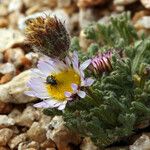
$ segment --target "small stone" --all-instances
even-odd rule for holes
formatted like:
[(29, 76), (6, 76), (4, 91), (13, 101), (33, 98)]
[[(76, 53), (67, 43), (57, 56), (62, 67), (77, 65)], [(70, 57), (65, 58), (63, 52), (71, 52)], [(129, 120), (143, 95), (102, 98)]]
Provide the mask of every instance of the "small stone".
[(8, 8), (9, 13), (10, 12), (15, 11), (18, 10), (16, 11), (20, 10), (20, 12), (23, 6), (23, 4), (22, 0), (10, 0)]
[(70, 148), (69, 144), (73, 144), (78, 145), (80, 143), (81, 139), (78, 134), (73, 133), (67, 129), (64, 125), (64, 120), (63, 122), (62, 116), (55, 116), (52, 120), (49, 125), (49, 129), (47, 131), (47, 135), (46, 133), (47, 139), (52, 139), (55, 143), (57, 146), (57, 148), (61, 150), (62, 149), (67, 149), (69, 150)]
[(4, 62), (3, 61), (3, 53), (0, 53), (0, 63)]
[(5, 18), (0, 18), (0, 28), (6, 28), (8, 25), (8, 20)]
[(134, 26), (139, 29), (139, 28), (150, 29), (150, 16), (144, 16), (138, 20), (135, 24)]
[(7, 49), (4, 53), (4, 59), (5, 61), (13, 63), (15, 66), (16, 67), (17, 67), (21, 65), (22, 65), (22, 58), (25, 56), (24, 51), (20, 48), (9, 48), (11, 49)]
[(150, 134), (144, 134), (134, 142), (134, 144), (129, 147), (129, 150), (150, 150)]
[(29, 80), (31, 76), (31, 70), (26, 70), (28, 71), (25, 71), (16, 76), (9, 82), (2, 85), (0, 85), (0, 101), (7, 103), (7, 102), (14, 103), (25, 103), (33, 101), (34, 101), (38, 98), (32, 97), (30, 97), (24, 94), (25, 91), (28, 91), (27, 83)]
[(30, 141), (32, 142), (26, 141), (28, 142), (23, 142), (19, 144), (18, 149), (19, 150), (28, 150), (26, 149), (32, 148), (38, 150), (40, 149), (39, 143), (34, 141)]
[(45, 129), (41, 127), (40, 123), (36, 122), (35, 121), (27, 132), (27, 134), (29, 138), (30, 139), (34, 141), (36, 141), (40, 143), (44, 142), (46, 139), (46, 130)]
[(23, 14), (18, 11), (14, 11), (10, 13), (8, 17), (9, 21), (9, 27), (14, 29), (18, 30), (18, 20), (23, 17), (24, 17), (24, 14)]
[(150, 9), (150, 0), (140, 0), (144, 7), (148, 9)]
[(41, 112), (41, 117), (39, 121), (39, 122), (41, 125), (41, 127), (47, 129), (49, 124), (52, 119), (52, 117), (45, 115), (42, 113)]
[(12, 109), (12, 105), (9, 103), (5, 103), (0, 101), (0, 114), (6, 114), (10, 113)]
[(86, 27), (90, 24), (95, 21), (95, 15), (93, 9), (89, 8), (88, 9), (82, 8), (79, 10), (79, 24), (81, 29), (82, 27), (82, 29)]
[(0, 78), (0, 84), (3, 84), (8, 82), (16, 75), (13, 73), (8, 73), (4, 75)]
[(58, 7), (62, 8), (65, 7), (69, 7), (71, 4), (71, 0), (62, 0), (64, 1), (60, 0), (57, 0), (57, 3)]
[(39, 120), (40, 114), (35, 108), (31, 106), (27, 106), (21, 115), (22, 116), (19, 116), (16, 120), (16, 124), (20, 126), (30, 127), (33, 123), (35, 121)]
[(81, 144), (80, 149), (81, 150), (98, 150), (98, 149), (94, 144), (89, 137), (85, 137), (87, 138), (84, 138)]
[(92, 40), (86, 38), (86, 36), (84, 32), (84, 31), (83, 29), (80, 33), (79, 40), (79, 44), (81, 48), (85, 51), (86, 51), (89, 46), (92, 42)]
[[(39, 58), (39, 54), (38, 53), (30, 52), (26, 54), (25, 57), (28, 61), (32, 63), (33, 66), (37, 64)], [(27, 65), (23, 63), (25, 67)]]
[(92, 6), (104, 4), (104, 3), (108, 1), (106, 0), (93, 0), (95, 1), (91, 0), (78, 0), (78, 4), (77, 2), (78, 7), (91, 7)]
[(138, 0), (115, 0), (112, 2), (116, 5), (126, 5), (136, 2)]
[(1, 127), (5, 126), (3, 127), (13, 126), (15, 123), (14, 119), (11, 118), (6, 115), (0, 115), (0, 127)]
[(15, 66), (11, 63), (3, 63), (5, 64), (1, 64), (0, 67), (0, 72), (1, 74), (5, 74), (15, 72)]
[(46, 150), (56, 150), (56, 148), (46, 148)]
[(22, 134), (16, 136), (11, 139), (8, 144), (11, 149), (18, 148), (16, 147), (20, 144), (19, 143), (26, 141), (27, 137), (26, 133), (22, 133)]
[(22, 114), (18, 109), (14, 108), (9, 114), (8, 117), (13, 118), (15, 121), (16, 123), (17, 117), (18, 119), (21, 115)]
[(13, 135), (13, 131), (12, 130), (7, 128), (2, 128), (4, 129), (0, 129), (0, 146), (4, 146), (8, 143), (10, 139)]
[(47, 140), (40, 144), (40, 146), (42, 149), (51, 148), (55, 148), (56, 146), (54, 142), (50, 139), (48, 140)]
[(0, 150), (11, 150), (9, 148), (0, 146)]
[(8, 15), (8, 11), (6, 6), (2, 4), (0, 4), (0, 18), (2, 16), (3, 17)]
[(2, 29), (4, 28), (0, 29), (0, 36), (1, 34), (0, 43), (0, 52), (2, 52), (16, 44), (18, 44), (24, 42), (25, 38), (19, 31), (11, 29)]

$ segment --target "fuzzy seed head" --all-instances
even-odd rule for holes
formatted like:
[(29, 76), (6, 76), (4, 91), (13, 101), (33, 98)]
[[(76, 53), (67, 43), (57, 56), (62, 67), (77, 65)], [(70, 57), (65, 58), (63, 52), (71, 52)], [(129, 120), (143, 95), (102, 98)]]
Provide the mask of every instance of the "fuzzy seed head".
[(46, 16), (45, 18), (41, 17), (38, 17), (34, 19), (31, 19), (26, 22), (27, 26), (25, 30), (26, 38), (27, 36), (27, 41), (33, 48), (36, 52), (40, 52), (43, 53), (43, 54), (53, 58), (57, 57), (58, 58), (63, 58), (65, 57), (70, 45), (70, 38), (68, 33), (62, 22), (55, 17)]

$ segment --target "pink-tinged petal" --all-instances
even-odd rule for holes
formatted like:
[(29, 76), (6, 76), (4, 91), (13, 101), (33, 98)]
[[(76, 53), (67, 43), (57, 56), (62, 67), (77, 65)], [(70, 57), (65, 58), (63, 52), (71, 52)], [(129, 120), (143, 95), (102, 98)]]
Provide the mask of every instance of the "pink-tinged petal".
[(71, 97), (72, 93), (70, 92), (65, 92), (65, 96), (68, 98)]
[(91, 86), (94, 82), (95, 80), (91, 78), (87, 78), (86, 80), (85, 78), (84, 85), (85, 86)]
[(71, 59), (70, 61), (69, 57), (65, 57), (65, 61), (68, 66), (71, 66)]
[(76, 71), (77, 69), (78, 71), (79, 65), (78, 55), (76, 51), (73, 52), (72, 61), (73, 67)]
[(58, 108), (58, 110), (64, 110), (66, 106), (67, 102), (68, 101), (63, 102)]
[(85, 70), (90, 64), (91, 63), (91, 59), (90, 59), (88, 60), (87, 60), (81, 64), (80, 68), (81, 70)]
[(37, 103), (33, 105), (34, 107), (41, 108), (49, 108), (49, 105), (44, 101)]
[(78, 93), (77, 93), (79, 97), (84, 98), (86, 95), (87, 94), (83, 91), (78, 91)]
[(78, 89), (78, 85), (73, 83), (72, 82), (71, 86), (74, 92), (75, 91)]

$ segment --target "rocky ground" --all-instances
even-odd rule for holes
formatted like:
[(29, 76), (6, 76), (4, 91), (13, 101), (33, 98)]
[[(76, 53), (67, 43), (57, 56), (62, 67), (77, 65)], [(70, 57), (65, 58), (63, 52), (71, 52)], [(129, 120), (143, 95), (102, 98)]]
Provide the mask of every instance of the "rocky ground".
[[(91, 141), (88, 137), (83, 139), (77, 135), (75, 135), (69, 131), (64, 127), (64, 123), (61, 117), (56, 116), (52, 118), (43, 114), (41, 110), (37, 109), (32, 106), (37, 99), (26, 96), (23, 92), (27, 90), (26, 83), (30, 77), (30, 69), (35, 66), (40, 56), (32, 51), (31, 47), (25, 43), (25, 36), (23, 33), (25, 26), (25, 21), (36, 16), (47, 15), (55, 15), (63, 21), (64, 19), (66, 27), (72, 36), (75, 35), (80, 37), (80, 46), (85, 50), (86, 50), (88, 43), (82, 31), (83, 28), (94, 21), (107, 22), (108, 16), (115, 15), (124, 11), (131, 11), (132, 21), (140, 35), (143, 30), (146, 34), (150, 33), (150, 0), (0, 0), (0, 150), (11, 150), (15, 149), (22, 150), (85, 150), (96, 150), (98, 149)], [(150, 150), (150, 133), (141, 133), (132, 139), (132, 143), (128, 146), (108, 148), (107, 150)]]

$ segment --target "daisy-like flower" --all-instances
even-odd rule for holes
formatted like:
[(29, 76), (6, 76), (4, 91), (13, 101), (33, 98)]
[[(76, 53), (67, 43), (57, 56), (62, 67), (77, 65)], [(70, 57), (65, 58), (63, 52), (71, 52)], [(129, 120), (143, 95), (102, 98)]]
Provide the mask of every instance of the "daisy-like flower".
[(41, 99), (43, 99), (43, 101), (38, 103), (34, 105), (35, 107), (44, 108), (53, 108), (55, 107), (59, 109), (59, 110), (63, 110), (68, 102), (72, 100), (77, 96), (81, 98), (85, 98), (86, 94), (82, 89), (85, 87), (91, 86), (93, 84), (94, 80), (91, 78), (85, 78), (84, 74), (84, 70), (88, 67), (92, 60), (88, 60), (84, 62), (84, 63), (80, 65), (78, 60), (78, 56), (76, 52), (74, 52), (72, 57), (66, 57), (65, 62), (56, 59), (52, 59), (48, 57), (47, 57), (43, 60), (38, 61), (37, 69), (33, 69), (33, 78), (31, 78), (27, 85), (30, 89), (30, 91), (26, 91), (25, 93), (29, 96), (37, 97)]

